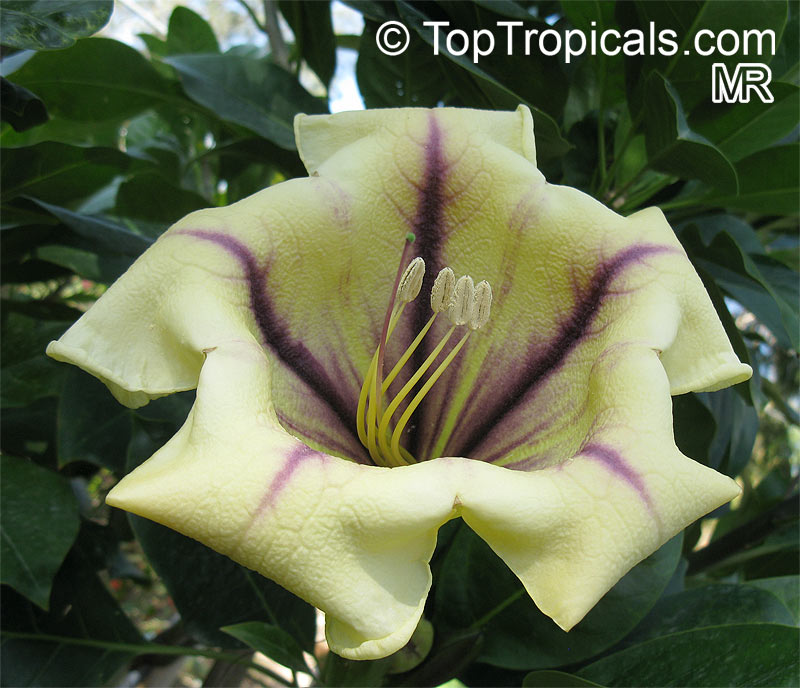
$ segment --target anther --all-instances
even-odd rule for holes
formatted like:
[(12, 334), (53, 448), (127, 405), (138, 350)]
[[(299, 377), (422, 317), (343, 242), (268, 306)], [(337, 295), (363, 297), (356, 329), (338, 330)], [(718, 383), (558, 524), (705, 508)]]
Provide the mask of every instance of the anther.
[(431, 309), (436, 313), (442, 312), (448, 308), (453, 295), (454, 287), (456, 282), (454, 274), (451, 268), (445, 267), (439, 273), (434, 282), (431, 292)]
[(485, 325), (489, 318), (490, 314), (492, 298), (492, 290), (490, 285), (487, 281), (483, 280), (476, 285), (475, 290), (473, 310), (468, 324), (471, 330), (476, 330)]
[(455, 285), (452, 298), (448, 311), (448, 316), (451, 322), (455, 326), (465, 325), (470, 319), (473, 310), (474, 294), (474, 284), (472, 279), (469, 275), (464, 275), (458, 279)]
[(420, 256), (410, 262), (401, 278), (398, 288), (398, 299), (403, 302), (409, 302), (414, 300), (420, 292), (425, 272), (425, 265), (424, 261)]

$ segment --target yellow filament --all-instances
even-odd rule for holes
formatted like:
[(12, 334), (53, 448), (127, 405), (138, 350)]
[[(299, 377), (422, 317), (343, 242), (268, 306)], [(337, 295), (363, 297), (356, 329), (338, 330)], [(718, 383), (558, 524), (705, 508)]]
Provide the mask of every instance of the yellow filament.
[[(403, 461), (399, 449), (391, 449), (387, 441), (386, 434), (392, 416), (402, 402), (436, 359), (455, 330), (455, 326), (452, 326), (420, 367), (403, 387), (384, 412), (378, 428), (378, 441), (384, 457), (390, 457), (396, 461)], [(396, 428), (391, 440), (398, 433)], [(447, 360), (452, 360), (452, 356), (448, 356)]]
[[(431, 375), (410, 403), (403, 413), (396, 426), (391, 438), (391, 454), (394, 456), (400, 456), (399, 440), (402, 433), (411, 416), (422, 400), (455, 357), (466, 342), (472, 331), (468, 331), (455, 346), (439, 366)], [(389, 413), (388, 409), (381, 424), (383, 428), (385, 417)], [(379, 431), (379, 438), (383, 438), (383, 433)], [(454, 329), (452, 327), (447, 336), (451, 334)]]
[(389, 387), (410, 357), (418, 347), (425, 335), (434, 323), (437, 313), (434, 313), (417, 336), (412, 342), (398, 361), (384, 381), (381, 390), (382, 394), (386, 393)]
[[(366, 419), (365, 411), (369, 392), (375, 377), (378, 357), (378, 351), (376, 350), (371, 362), (361, 389), (357, 409), (356, 421), (358, 437), (362, 444), (367, 448), (367, 429), (362, 421)], [(406, 303), (403, 301), (392, 315), (387, 333), (387, 342), (391, 335), (402, 313)]]

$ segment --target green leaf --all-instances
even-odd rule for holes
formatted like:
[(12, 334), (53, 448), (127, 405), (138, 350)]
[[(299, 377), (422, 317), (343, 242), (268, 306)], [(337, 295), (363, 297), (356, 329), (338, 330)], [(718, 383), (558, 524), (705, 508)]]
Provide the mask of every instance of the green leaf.
[(53, 578), (78, 534), (79, 523), (77, 502), (67, 481), (61, 476), (25, 460), (3, 455), (0, 459), (2, 475), (0, 509), (2, 514), (0, 560), (0, 571), (2, 582), (10, 585), (43, 609), (48, 609)]
[(421, 41), (412, 41), (407, 49), (402, 55), (388, 56), (378, 49), (376, 42), (377, 23), (367, 20), (362, 37), (362, 47), (359, 53), (356, 70), (359, 89), (367, 108), (412, 106), (421, 107), (433, 107), (445, 96), (441, 71), (428, 45)]
[(92, 35), (108, 23), (113, 10), (113, 0), (4, 0), (2, 10), (2, 21), (0, 25), (0, 44), (14, 48), (38, 50), (62, 49), (73, 45), (77, 39)]
[(579, 671), (577, 675), (607, 686), (729, 686), (758, 687), (795, 686), (798, 674), (798, 657), (797, 650), (800, 634), (797, 628), (773, 624), (738, 624), (699, 629), (675, 634), (648, 641), (604, 658)]
[[(459, 629), (477, 624), (484, 628), (484, 643), (478, 661), (506, 668), (523, 669), (545, 668), (578, 662), (599, 653), (621, 639), (639, 622), (660, 596), (676, 568), (681, 551), (681, 537), (677, 536), (633, 569), (614, 586), (577, 626), (567, 633), (558, 628), (553, 621), (541, 613), (522, 590), (518, 581), (499, 558), (470, 529), (462, 528), (448, 552), (440, 570), (435, 599), (435, 626)], [(505, 604), (509, 605), (485, 623), (481, 619)]]
[(689, 630), (714, 626), (749, 623), (773, 623), (791, 626), (794, 622), (792, 615), (787, 608), (774, 594), (748, 585), (733, 585), (720, 583), (687, 590), (662, 598), (630, 637), (638, 642)]
[(649, 168), (677, 176), (682, 179), (699, 179), (708, 185), (726, 192), (736, 193), (738, 186), (736, 171), (724, 154), (708, 140), (690, 129), (679, 97), (672, 85), (659, 73), (655, 72), (647, 77), (644, 128)]
[(191, 53), (219, 53), (219, 46), (213, 30), (209, 24), (199, 15), (187, 7), (177, 6), (170, 16), (166, 41), (166, 55), (175, 55)]
[(711, 393), (699, 393), (696, 398), (713, 414), (716, 424), (716, 431), (709, 452), (708, 465), (713, 468), (733, 478), (739, 475), (750, 460), (759, 427), (758, 415), (754, 408), (746, 403), (734, 389), (729, 388)]
[(85, 122), (101, 122), (113, 119), (120, 121), (159, 103), (180, 101), (170, 83), (160, 76), (148, 61), (134, 49), (118, 41), (104, 38), (90, 38), (78, 42), (72, 47), (56, 53), (45, 52), (37, 54), (14, 74), (15, 81), (36, 93), (46, 104), (51, 116)]
[(0, 197), (4, 202), (24, 194), (38, 197), (48, 202), (61, 205), (86, 197), (109, 183), (130, 166), (131, 159), (122, 152), (109, 148), (84, 148), (56, 142), (43, 142), (30, 147), (5, 149), (0, 164), (0, 184), (2, 188)]
[(137, 631), (97, 576), (88, 557), (77, 546), (68, 556), (54, 581), (50, 613), (43, 613), (12, 592), (3, 591), (3, 631), (41, 634), (41, 639), (4, 638), (0, 652), (3, 669), (3, 684), (11, 686), (99, 686), (110, 685), (115, 675), (132, 660), (133, 653), (60, 642), (51, 638), (59, 637), (146, 646)]
[(753, 580), (748, 581), (747, 584), (769, 592), (776, 596), (783, 603), (793, 616), (795, 626), (800, 624), (800, 576), (795, 575), (791, 576), (783, 576)]
[(295, 51), (314, 71), (326, 87), (332, 79), (336, 65), (336, 42), (332, 22), (330, 1), (326, 0), (319, 0), (310, 3), (281, 0), (278, 7), (295, 35)]
[(288, 150), (294, 150), (293, 118), (298, 112), (321, 113), (326, 111), (324, 103), (310, 95), (289, 73), (267, 60), (230, 54), (218, 55), (189, 55), (165, 58), (165, 62), (175, 68), (179, 74), (185, 91), (195, 101), (213, 111), (217, 116), (244, 126)]
[(523, 688), (571, 688), (596, 687), (600, 688), (598, 684), (579, 677), (572, 674), (568, 674), (560, 671), (546, 670), (541, 671), (535, 671), (526, 675), (522, 683)]
[(698, 218), (680, 226), (678, 230), (683, 243), (695, 263), (710, 274), (721, 289), (755, 314), (763, 324), (769, 328), (784, 348), (797, 347), (800, 327), (798, 316), (798, 302), (800, 298), (795, 273), (779, 262), (765, 255), (760, 245), (755, 248), (758, 253), (750, 254), (743, 246), (742, 242), (751, 249), (756, 239), (747, 237), (747, 225), (740, 221), (730, 223), (724, 218), (712, 216), (707, 218)]
[(59, 400), (58, 421), (58, 455), (59, 467), (74, 461), (85, 461), (108, 468), (118, 475), (122, 475), (125, 470), (127, 448), (131, 435), (131, 412), (115, 400), (103, 383), (78, 368), (71, 367), (66, 377), (64, 388)]
[(273, 660), (293, 670), (308, 673), (309, 669), (303, 656), (303, 650), (289, 633), (276, 626), (261, 622), (247, 622), (220, 628), (225, 632)]
[(694, 393), (672, 397), (673, 419), (676, 445), (682, 453), (701, 463), (708, 464), (710, 447), (715, 434), (716, 423), (714, 417)]
[(163, 225), (164, 229), (191, 212), (209, 207), (209, 201), (198, 194), (175, 186), (156, 173), (146, 172), (135, 175), (121, 184), (117, 193), (115, 212), (122, 217), (140, 220)]
[(62, 312), (52, 319), (44, 317), (42, 313), (25, 312), (25, 304), (4, 301), (2, 311), (2, 337), (3, 345), (0, 349), (0, 360), (2, 367), (2, 390), (0, 394), (3, 408), (28, 405), (38, 399), (58, 395), (60, 383), (66, 371), (65, 367), (45, 356), (45, 349), (48, 343), (60, 336), (80, 313), (72, 311), (70, 317)]
[(722, 104), (708, 103), (696, 110), (691, 117), (692, 128), (699, 134), (712, 141), (729, 160), (735, 162), (763, 149), (790, 134), (795, 128), (800, 120), (800, 89), (794, 84), (775, 82), (769, 86), (775, 101), (771, 103), (763, 103), (760, 99), (752, 98), (749, 103)]
[(30, 91), (3, 78), (0, 81), (0, 121), (8, 122), (18, 133), (44, 123), (50, 118), (44, 104), (39, 97)]

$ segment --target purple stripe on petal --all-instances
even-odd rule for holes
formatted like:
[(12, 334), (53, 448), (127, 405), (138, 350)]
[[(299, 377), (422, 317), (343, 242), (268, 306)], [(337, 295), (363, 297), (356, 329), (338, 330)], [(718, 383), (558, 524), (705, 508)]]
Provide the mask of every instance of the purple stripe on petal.
[[(268, 267), (260, 268), (252, 252), (239, 240), (225, 233), (208, 230), (181, 230), (175, 233), (186, 235), (217, 244), (238, 261), (243, 271), (249, 288), (250, 306), (263, 341), (290, 370), (303, 382), (331, 409), (343, 426), (342, 431), (353, 438), (355, 446), (360, 446), (355, 431), (355, 405), (348, 402), (341, 394), (339, 389), (319, 362), (302, 342), (293, 338), (289, 333), (288, 327), (276, 311), (267, 291)], [(355, 455), (354, 459), (359, 462), (368, 462), (364, 455)]]
[[(446, 231), (444, 224), (444, 212), (447, 202), (444, 186), (448, 171), (448, 167), (444, 155), (442, 131), (434, 113), (430, 113), (428, 134), (424, 146), (425, 167), (422, 182), (418, 187), (418, 199), (416, 213), (411, 227), (415, 235), (415, 253), (425, 261), (426, 271), (420, 294), (429, 294), (438, 273), (444, 266), (441, 253)], [(426, 297), (414, 302), (413, 324), (412, 331), (419, 332), (424, 326), (430, 315)], [(411, 370), (417, 370), (435, 345), (426, 340), (417, 350), (412, 357), (409, 365)], [(414, 428), (404, 443), (412, 455), (416, 453), (420, 436), (412, 420), (409, 426)], [(427, 418), (427, 404), (424, 400), (415, 413), (416, 418)]]
[(646, 505), (649, 511), (653, 511), (653, 505), (646, 486), (644, 482), (623, 457), (615, 450), (607, 446), (597, 443), (590, 443), (583, 447), (578, 457), (588, 458), (601, 464), (615, 475), (625, 481), (639, 496)]
[[(569, 355), (584, 338), (595, 333), (592, 327), (604, 301), (612, 292), (610, 288), (613, 281), (626, 267), (639, 262), (649, 256), (674, 250), (669, 247), (658, 245), (634, 245), (598, 265), (587, 286), (576, 292), (576, 300), (571, 312), (562, 322), (555, 335), (542, 347), (539, 341), (532, 342), (528, 359), (519, 362), (519, 369), (523, 372), (510, 384), (507, 393), (494, 396), (489, 404), (484, 404), (480, 414), (472, 414), (468, 424), (465, 417), (460, 420), (461, 431), (454, 434), (446, 454), (482, 459), (487, 452), (483, 450), (484, 446), (493, 449), (490, 434), (501, 422), (509, 418), (532, 393), (563, 365)], [(507, 445), (507, 452), (520, 444)]]
[(304, 445), (300, 445), (293, 449), (288, 455), (282, 467), (272, 479), (259, 504), (256, 514), (256, 518), (262, 514), (267, 508), (273, 506), (281, 491), (288, 485), (297, 469), (304, 463), (311, 459), (323, 462), (327, 460), (327, 456)]

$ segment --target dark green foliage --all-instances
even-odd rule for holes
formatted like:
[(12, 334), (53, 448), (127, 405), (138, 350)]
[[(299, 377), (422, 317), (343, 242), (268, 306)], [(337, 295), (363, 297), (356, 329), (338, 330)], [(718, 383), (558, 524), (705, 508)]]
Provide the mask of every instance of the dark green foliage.
[[(283, 56), (243, 45), (226, 50), (204, 17), (183, 6), (173, 10), (166, 36), (143, 35), (147, 53), (109, 38), (92, 37), (112, 15), (111, 0), (4, 1), (0, 7), (0, 39), (3, 49), (0, 185), (2, 369), (2, 684), (18, 686), (118, 684), (121, 672), (158, 654), (240, 659), (243, 648), (257, 649), (295, 670), (316, 671), (321, 685), (437, 685), (456, 677), (466, 685), (585, 686), (665, 685), (790, 686), (798, 682), (798, 381), (798, 199), (800, 195), (800, 15), (796, 4), (779, 0), (663, 2), (557, 2), (553, 0), (347, 2), (366, 20), (362, 36), (335, 36), (329, 2), (280, 2), (276, 5), (294, 34)], [(625, 215), (652, 204), (662, 207), (708, 291), (738, 355), (756, 370), (752, 380), (733, 389), (675, 397), (673, 405), (676, 443), (685, 454), (740, 481), (743, 497), (688, 528), (627, 574), (568, 635), (538, 611), (503, 562), (465, 526), (450, 522), (440, 531), (427, 617), (435, 628), (434, 646), (425, 661), (406, 674), (388, 674), (392, 661), (353, 662), (334, 657), (309, 670), (303, 653), (314, 650), (315, 611), (284, 589), (177, 533), (102, 505), (108, 486), (167, 442), (184, 421), (193, 401), (192, 392), (165, 397), (134, 411), (119, 405), (100, 381), (45, 357), (44, 351), (170, 224), (193, 210), (234, 202), (277, 181), (306, 174), (296, 154), (292, 126), (295, 113), (325, 113), (339, 46), (358, 50), (356, 79), (367, 107), (450, 106), (508, 109), (527, 103), (534, 116), (538, 163), (550, 182), (574, 185)], [(674, 30), (676, 50), (672, 55), (545, 55), (537, 45), (527, 55), (523, 30), (649, 32)], [(742, 61), (770, 64), (774, 102), (712, 103), (711, 64), (733, 68)], [(699, 55), (692, 41), (699, 30), (773, 31), (775, 55)], [(177, 612), (156, 644), (144, 642), (137, 614), (116, 590), (126, 584), (145, 600), (159, 579)], [(437, 37), (429, 21), (449, 21), (451, 29), (493, 32), (496, 51), (475, 61), (470, 51), (460, 56), (433, 52)], [(376, 33), (385, 20), (402, 21), (410, 31), (410, 48), (394, 58), (377, 50)], [(298, 80), (303, 66), (320, 78), (313, 96)], [(509, 56), (501, 21), (520, 21)]]

